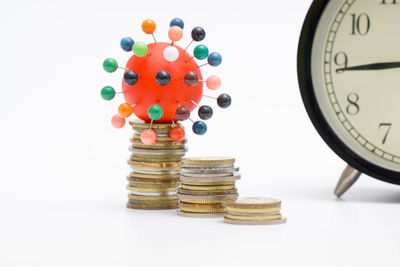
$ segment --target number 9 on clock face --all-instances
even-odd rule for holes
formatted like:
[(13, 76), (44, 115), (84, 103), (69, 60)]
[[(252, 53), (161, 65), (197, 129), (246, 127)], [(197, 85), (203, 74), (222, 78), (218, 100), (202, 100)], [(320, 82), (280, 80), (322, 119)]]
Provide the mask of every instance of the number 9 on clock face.
[(314, 0), (304, 24), (299, 44), (298, 59), (298, 74), (301, 93), (307, 111), (314, 125), (327, 144), (342, 158), (349, 164), (360, 171), (382, 180), (400, 185), (400, 0)]

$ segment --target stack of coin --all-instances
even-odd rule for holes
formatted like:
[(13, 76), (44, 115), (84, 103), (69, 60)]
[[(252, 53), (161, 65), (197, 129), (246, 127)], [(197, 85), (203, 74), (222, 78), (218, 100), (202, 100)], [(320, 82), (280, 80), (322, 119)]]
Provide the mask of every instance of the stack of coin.
[[(185, 145), (186, 139), (180, 142), (174, 142), (169, 135), (170, 130), (176, 126), (183, 127), (178, 124), (154, 124), (129, 122), (135, 132), (131, 140), (132, 146), (129, 148), (132, 153), (128, 163), (132, 170), (128, 178), (129, 183), (127, 187), (129, 200), (127, 206), (128, 208), (141, 209), (176, 209), (178, 206), (177, 193), (181, 168), (181, 160), (186, 151)], [(150, 125), (152, 130), (156, 132), (157, 136), (156, 143), (151, 145), (143, 144), (140, 137), (142, 132), (150, 128)]]
[(225, 201), (221, 204), (227, 209), (227, 214), (224, 218), (224, 222), (230, 224), (253, 225), (264, 225), (279, 224), (286, 223), (286, 218), (280, 214), (281, 205), (281, 201), (276, 199), (268, 198), (256, 198), (240, 198), (233, 202), (229, 201), (225, 202)]
[(238, 198), (237, 190), (235, 186), (235, 181), (240, 179), (240, 175), (235, 172), (239, 169), (234, 167), (235, 158), (209, 157), (203, 158), (186, 158), (182, 160), (182, 172), (180, 178), (181, 184), (178, 191), (179, 206), (178, 215), (189, 217), (200, 217), (204, 218), (221, 217), (225, 216), (226, 210), (221, 204), (222, 200), (229, 201), (234, 201)]

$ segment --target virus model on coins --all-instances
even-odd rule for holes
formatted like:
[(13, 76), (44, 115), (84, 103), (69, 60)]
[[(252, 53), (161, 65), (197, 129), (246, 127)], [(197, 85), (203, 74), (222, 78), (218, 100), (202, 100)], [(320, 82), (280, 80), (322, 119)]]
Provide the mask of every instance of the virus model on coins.
[[(125, 124), (125, 119), (134, 114), (139, 118), (151, 124), (150, 128), (142, 133), (142, 139), (150, 144), (155, 143), (155, 132), (151, 129), (152, 123), (172, 123), (180, 121), (191, 120), (193, 124), (192, 129), (198, 135), (206, 134), (207, 126), (203, 120), (209, 120), (213, 115), (213, 109), (209, 106), (199, 104), (203, 96), (203, 85), (205, 84), (208, 89), (215, 90), (219, 89), (221, 85), (220, 77), (213, 75), (204, 80), (200, 68), (207, 65), (215, 67), (221, 65), (222, 57), (218, 52), (209, 53), (208, 47), (200, 43), (194, 48), (192, 56), (187, 51), (192, 43), (204, 40), (206, 33), (202, 27), (195, 27), (191, 32), (191, 43), (184, 49), (174, 43), (182, 39), (184, 23), (181, 19), (176, 18), (171, 21), (168, 35), (171, 42), (157, 42), (154, 36), (156, 25), (154, 21), (149, 18), (142, 23), (142, 30), (153, 37), (155, 43), (147, 44), (140, 41), (136, 42), (130, 37), (124, 37), (120, 43), (122, 49), (127, 52), (133, 51), (133, 55), (129, 59), (125, 67), (120, 67), (114, 58), (106, 58), (103, 63), (104, 70), (111, 73), (119, 68), (124, 70), (122, 82), (122, 93), (126, 102), (119, 105), (118, 114), (113, 116), (111, 120), (112, 124), (115, 128), (122, 128)], [(113, 99), (117, 93), (112, 86), (104, 86), (101, 91), (101, 97), (108, 101)], [(185, 135), (183, 128), (177, 126), (171, 130), (170, 135), (173, 140), (178, 142), (184, 139)], [(208, 96), (217, 100), (218, 107), (227, 108), (231, 103), (231, 97), (226, 94), (221, 94), (216, 98)], [(190, 113), (198, 107), (198, 114), (202, 120), (193, 122), (190, 118)], [(195, 60), (207, 60), (199, 66)]]

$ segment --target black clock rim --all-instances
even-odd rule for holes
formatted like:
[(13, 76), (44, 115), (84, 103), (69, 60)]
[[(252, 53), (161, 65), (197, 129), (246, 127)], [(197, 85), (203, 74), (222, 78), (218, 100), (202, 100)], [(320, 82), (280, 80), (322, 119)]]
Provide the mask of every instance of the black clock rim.
[(341, 158), (351, 166), (363, 173), (382, 181), (400, 185), (400, 172), (394, 171), (380, 167), (364, 159), (351, 150), (348, 146), (344, 144), (331, 128), (323, 115), (316, 98), (312, 82), (311, 69), (311, 51), (314, 38), (319, 21), (325, 8), (331, 0), (314, 0), (312, 3), (304, 22), (300, 37), (298, 49), (297, 64), (298, 79), (300, 91), (305, 108), (314, 126), (319, 134), (328, 146)]

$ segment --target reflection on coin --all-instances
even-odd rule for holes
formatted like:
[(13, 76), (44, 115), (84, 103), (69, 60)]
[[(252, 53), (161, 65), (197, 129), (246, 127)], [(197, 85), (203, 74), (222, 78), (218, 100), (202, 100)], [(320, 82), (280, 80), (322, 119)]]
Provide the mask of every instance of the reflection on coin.
[(157, 200), (161, 201), (172, 200), (177, 200), (177, 196), (175, 195), (171, 195), (153, 196), (145, 196), (133, 194), (128, 194), (128, 198), (132, 200)]
[(280, 218), (282, 219), (275, 220), (257, 221), (246, 221), (227, 219), (229, 218), (224, 217), (224, 222), (229, 224), (246, 225), (268, 225), (283, 224), (287, 222), (287, 219), (284, 217)]
[(142, 178), (145, 179), (179, 179), (180, 177), (180, 175), (178, 174), (146, 174), (134, 172), (131, 172), (130, 175), (130, 177)]
[(212, 179), (218, 177), (225, 177), (238, 175), (236, 173), (232, 172), (228, 173), (224, 173), (214, 174), (206, 174), (190, 173), (182, 173), (182, 176), (194, 178), (210, 178)]
[(177, 191), (160, 192), (144, 192), (132, 191), (132, 190), (129, 192), (135, 195), (148, 196), (175, 196), (177, 192)]
[(127, 190), (134, 192), (146, 192), (150, 193), (155, 192), (176, 192), (176, 187), (160, 187), (156, 186), (152, 187), (145, 187), (147, 188), (141, 187), (133, 187), (128, 185), (127, 188)]

